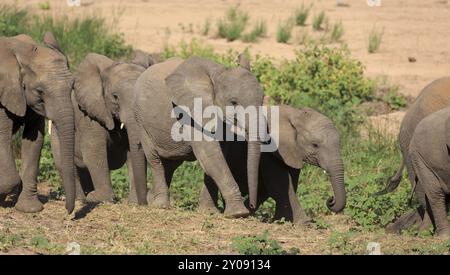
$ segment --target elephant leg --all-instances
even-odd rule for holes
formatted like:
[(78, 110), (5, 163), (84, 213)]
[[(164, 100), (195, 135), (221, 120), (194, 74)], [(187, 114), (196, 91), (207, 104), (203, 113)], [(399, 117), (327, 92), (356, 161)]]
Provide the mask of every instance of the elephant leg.
[(41, 211), (44, 207), (38, 198), (37, 185), (37, 178), (39, 171), (39, 164), (40, 156), (44, 141), (45, 122), (44, 118), (36, 115), (35, 119), (31, 121), (27, 121), (24, 128), (22, 141), (21, 152), (22, 166), (21, 170), (22, 186), (22, 190), (20, 194), (15, 208), (21, 212), (32, 213)]
[(107, 157), (106, 140), (102, 139), (98, 142), (91, 142), (95, 140), (95, 138), (89, 140), (88, 136), (83, 138), (87, 140), (82, 146), (83, 161), (88, 169), (92, 182), (94, 190), (88, 193), (86, 197), (86, 201), (95, 203), (102, 202), (113, 202), (115, 197), (112, 187), (108, 162)]
[(5, 195), (11, 193), (14, 189), (16, 187), (20, 185), (21, 181), (19, 174), (17, 170), (13, 154), (12, 149), (13, 121), (8, 116), (4, 108), (0, 107), (0, 168), (0, 195)]
[(425, 192), (426, 205), (422, 205), (427, 211), (431, 219), (434, 223), (436, 228), (436, 232), (439, 237), (446, 238), (450, 238), (450, 224), (447, 217), (446, 200), (446, 196), (444, 192), (440, 186), (443, 184), (442, 180), (426, 166), (422, 158), (417, 155), (413, 155), (413, 166), (418, 178), (417, 184), (422, 187)]
[(204, 175), (204, 185), (201, 192), (200, 196), (199, 205), (199, 210), (200, 212), (211, 213), (217, 213), (219, 212), (217, 202), (218, 204), (218, 194), (219, 190), (218, 190), (217, 186), (211, 177), (205, 174)]
[(191, 143), (194, 154), (207, 175), (211, 177), (217, 185), (225, 201), (225, 205), (226, 205), (224, 213), (226, 217), (234, 218), (245, 217), (251, 213), (249, 211), (245, 206), (238, 186), (228, 166), (219, 143), (218, 142), (196, 141)]
[(157, 156), (153, 154), (149, 155), (146, 154), (148, 160), (151, 168), (153, 180), (152, 185), (152, 189), (148, 192), (147, 196), (147, 200), (150, 207), (158, 208), (162, 209), (166, 209), (170, 208), (169, 184), (166, 178), (167, 171), (165, 170), (169, 167), (163, 165), (163, 161)]
[[(127, 153), (127, 164), (129, 179), (129, 188), (128, 203), (137, 204), (138, 204), (137, 193), (135, 186), (134, 177), (133, 167), (131, 161), (131, 153), (129, 150)], [(145, 166), (145, 175), (147, 175), (146, 167), (147, 167), (146, 161), (144, 161), (145, 163), (144, 168)]]

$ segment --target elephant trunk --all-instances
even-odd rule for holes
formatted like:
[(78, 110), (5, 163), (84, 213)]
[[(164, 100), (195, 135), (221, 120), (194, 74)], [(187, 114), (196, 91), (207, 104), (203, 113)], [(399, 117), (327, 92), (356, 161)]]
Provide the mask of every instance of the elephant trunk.
[(261, 153), (260, 150), (261, 143), (258, 141), (248, 141), (247, 164), (247, 175), (248, 179), (249, 199), (249, 206), (251, 210), (256, 210), (257, 204), (258, 180), (259, 172), (259, 165)]
[(74, 114), (70, 100), (66, 99), (61, 100), (62, 102), (56, 105), (59, 111), (57, 111), (53, 122), (57, 130), (60, 141), (61, 169), (61, 175), (66, 197), (66, 204), (65, 206), (69, 214), (73, 212), (75, 205), (75, 176), (74, 153), (74, 142), (75, 138), (74, 133)]
[(346, 194), (344, 182), (344, 167), (343, 163), (341, 159), (334, 161), (334, 163), (328, 171), (330, 175), (332, 187), (335, 196), (327, 200), (327, 205), (330, 210), (336, 213), (341, 212), (345, 208), (346, 202)]
[(132, 170), (133, 170), (134, 182), (137, 200), (139, 205), (143, 205), (147, 204), (147, 186), (146, 171), (147, 165), (145, 155), (143, 150), (139, 144), (139, 140), (138, 138), (139, 132), (139, 128), (135, 120), (131, 118), (132, 119), (128, 119), (128, 123), (126, 124), (130, 150)]

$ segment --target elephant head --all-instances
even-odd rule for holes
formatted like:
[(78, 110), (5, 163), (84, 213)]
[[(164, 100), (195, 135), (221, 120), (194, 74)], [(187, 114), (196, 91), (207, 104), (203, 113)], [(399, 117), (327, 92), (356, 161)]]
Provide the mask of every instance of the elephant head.
[[(116, 62), (102, 55), (92, 53), (87, 55), (83, 61), (79, 66), (75, 75), (74, 94), (80, 108), (90, 117), (97, 121), (109, 131), (116, 130), (125, 130), (123, 127), (136, 129), (137, 126), (132, 109), (132, 105), (134, 94), (134, 85), (137, 79), (145, 69), (145, 67), (133, 64)], [(145, 190), (138, 190), (142, 196), (138, 196), (138, 200), (140, 204), (145, 203)], [(138, 186), (137, 188), (145, 188), (147, 186)], [(134, 138), (129, 134), (129, 139)], [(132, 133), (131, 130), (126, 132)]]
[(0, 38), (0, 105), (18, 117), (24, 117), (28, 107), (38, 114), (52, 120), (60, 133), (61, 152), (63, 167), (61, 174), (66, 195), (66, 208), (70, 214), (74, 210), (75, 196), (75, 182), (74, 177), (75, 173), (74, 158), (74, 116), (70, 96), (73, 85), (73, 78), (68, 65), (68, 60), (61, 50), (56, 40), (52, 34), (47, 32), (44, 37), (44, 46), (38, 45), (31, 37), (23, 35), (7, 38)]
[[(263, 102), (263, 94), (256, 78), (249, 70), (241, 67), (228, 69), (223, 66), (206, 59), (198, 57), (191, 57), (178, 66), (174, 72), (166, 78), (166, 83), (169, 88), (169, 92), (175, 105), (185, 106), (193, 110), (194, 98), (201, 98), (202, 102), (203, 108), (214, 105), (219, 107), (225, 115), (227, 106), (235, 107), (240, 106), (244, 108), (251, 106), (261, 106)], [(256, 134), (249, 130), (249, 125), (247, 122), (244, 127), (237, 125), (245, 130), (247, 138), (251, 138), (248, 143), (248, 153), (247, 160), (248, 164), (247, 173), (248, 178), (250, 207), (254, 208), (256, 205), (258, 180), (258, 171), (260, 156), (260, 150), (261, 142), (257, 136), (248, 136)], [(224, 118), (227, 123), (235, 124), (235, 121), (228, 118)]]
[(309, 108), (298, 109), (287, 106), (280, 106), (280, 116), (279, 133), (280, 139), (278, 147), (277, 155), (289, 166), (296, 169), (302, 169), (303, 162), (323, 168), (329, 174), (334, 193), (334, 197), (327, 200), (327, 205), (330, 210), (337, 213), (344, 209), (346, 202), (346, 195), (344, 183), (344, 166), (340, 151), (340, 142), (339, 133), (329, 118), (314, 110)]

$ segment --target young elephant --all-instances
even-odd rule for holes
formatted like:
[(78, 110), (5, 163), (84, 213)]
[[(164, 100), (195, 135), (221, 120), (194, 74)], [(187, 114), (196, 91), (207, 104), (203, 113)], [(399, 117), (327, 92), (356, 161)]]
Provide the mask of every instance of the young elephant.
[[(184, 114), (180, 113), (181, 117), (170, 116), (175, 106), (184, 106), (195, 112), (195, 102), (200, 102), (203, 109), (210, 106), (218, 106), (221, 110), (225, 110), (227, 106), (240, 106), (245, 107), (262, 105), (263, 95), (256, 77), (247, 70), (240, 68), (227, 68), (204, 58), (192, 57), (184, 61), (176, 58), (170, 59), (152, 66), (143, 73), (136, 82), (135, 88), (136, 92), (134, 109), (139, 127), (135, 129), (137, 140), (142, 146), (145, 155), (151, 166), (153, 178), (153, 186), (148, 198), (148, 203), (155, 207), (164, 208), (170, 207), (169, 187), (172, 176), (176, 168), (184, 161), (192, 161), (197, 159), (207, 174), (214, 178), (222, 193), (227, 204), (225, 211), (225, 216), (234, 218), (247, 216), (249, 212), (245, 206), (239, 188), (228, 167), (218, 140), (174, 140), (172, 133), (173, 127)], [(255, 206), (258, 178), (258, 167), (260, 156), (260, 143), (257, 138), (248, 142), (248, 175), (250, 204)], [(194, 115), (187, 115), (188, 121), (183, 127), (205, 130), (205, 124)], [(138, 170), (142, 173), (143, 161), (143, 151), (136, 150), (132, 156)], [(146, 182), (143, 174), (136, 174), (135, 183), (140, 186)], [(131, 148), (139, 148), (132, 141)], [(249, 133), (247, 124), (244, 130)], [(130, 137), (133, 131), (129, 128)], [(226, 121), (231, 125), (234, 121)]]
[[(268, 197), (272, 197), (276, 202), (276, 208), (275, 219), (284, 218), (299, 224), (304, 224), (310, 221), (300, 204), (296, 194), (299, 177), (304, 162), (323, 168), (330, 175), (332, 187), (334, 191), (334, 198), (327, 200), (327, 206), (334, 212), (339, 212), (344, 209), (346, 202), (346, 195), (344, 183), (344, 167), (340, 151), (340, 140), (338, 132), (329, 118), (309, 108), (298, 109), (285, 105), (279, 107), (279, 143), (277, 152), (262, 152), (259, 169), (260, 177), (257, 206), (261, 205)], [(246, 146), (245, 142), (227, 142), (223, 147), (233, 174), (240, 185), (241, 193), (247, 194), (245, 179), (245, 165), (246, 161), (245, 150)], [(210, 178), (205, 177), (205, 186), (202, 190), (199, 209), (206, 211), (216, 211), (218, 192)], [(268, 117), (269, 131), (273, 129), (270, 117)]]
[[(396, 174), (390, 179), (388, 184), (385, 189), (376, 194), (381, 195), (394, 191), (400, 183), (405, 165), (408, 172), (410, 182), (414, 185), (414, 174), (412, 171), (412, 164), (409, 155), (409, 148), (411, 139), (416, 128), (420, 121), (429, 115), (450, 105), (450, 77), (443, 77), (432, 82), (424, 88), (406, 113), (402, 121), (398, 138), (403, 160)], [(427, 229), (431, 224), (430, 218), (422, 207), (405, 214), (394, 222), (388, 225), (386, 229), (387, 232), (399, 232), (414, 225), (418, 225), (420, 231)], [(418, 199), (423, 205), (425, 202), (425, 196), (424, 191), (420, 189), (421, 187), (417, 186), (415, 192)]]
[(446, 199), (450, 193), (450, 114), (450, 107), (447, 107), (424, 118), (417, 126), (412, 137), (409, 149), (409, 155), (412, 165), (411, 177), (413, 178), (416, 189), (420, 188), (425, 193), (425, 200), (420, 200), (421, 205), (426, 210), (434, 225), (437, 233), (439, 237), (450, 238), (450, 224), (447, 218)]
[[(134, 178), (132, 169), (127, 131), (125, 127), (135, 122), (131, 108), (133, 96), (133, 87), (136, 80), (146, 68), (133, 64), (119, 63), (99, 54), (88, 54), (75, 73), (75, 79), (74, 90), (72, 94), (72, 102), (75, 115), (75, 162), (77, 169), (76, 177), (78, 182), (77, 196), (80, 200), (85, 198), (88, 202), (111, 202), (114, 198), (110, 175), (110, 170), (120, 169), (126, 161), (129, 169), (129, 177), (132, 182)], [(52, 147), (55, 158), (56, 165), (60, 170), (61, 166), (58, 151), (59, 146), (57, 129), (53, 128), (51, 134)], [(130, 193), (130, 200), (136, 202), (136, 192), (133, 188)], [(145, 195), (138, 201), (145, 204)]]

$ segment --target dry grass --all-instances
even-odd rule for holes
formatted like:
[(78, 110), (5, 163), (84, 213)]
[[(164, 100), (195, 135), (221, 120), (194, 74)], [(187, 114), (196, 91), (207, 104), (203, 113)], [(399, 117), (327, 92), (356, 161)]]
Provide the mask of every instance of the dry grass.
[[(443, 246), (439, 239), (388, 235), (383, 232), (363, 233), (344, 215), (325, 216), (321, 218), (328, 228), (323, 230), (294, 226), (290, 223), (278, 224), (263, 223), (255, 218), (232, 220), (218, 214), (210, 215), (174, 209), (170, 210), (159, 210), (124, 204), (110, 204), (98, 205), (92, 209), (85, 206), (85, 211), (78, 211), (84, 207), (78, 203), (77, 219), (70, 219), (65, 212), (62, 201), (50, 200), (45, 206), (44, 211), (34, 214), (19, 213), (12, 208), (0, 208), (0, 253), (23, 254), (64, 254), (67, 243), (74, 242), (80, 243), (82, 254), (237, 254), (232, 245), (232, 239), (237, 236), (260, 234), (267, 229), (271, 238), (279, 242), (284, 249), (298, 248), (301, 254), (341, 254), (346, 253), (365, 254), (367, 242), (380, 242), (384, 254), (407, 254), (438, 253), (437, 247)], [(349, 233), (353, 232), (345, 243), (331, 241), (329, 236)]]

